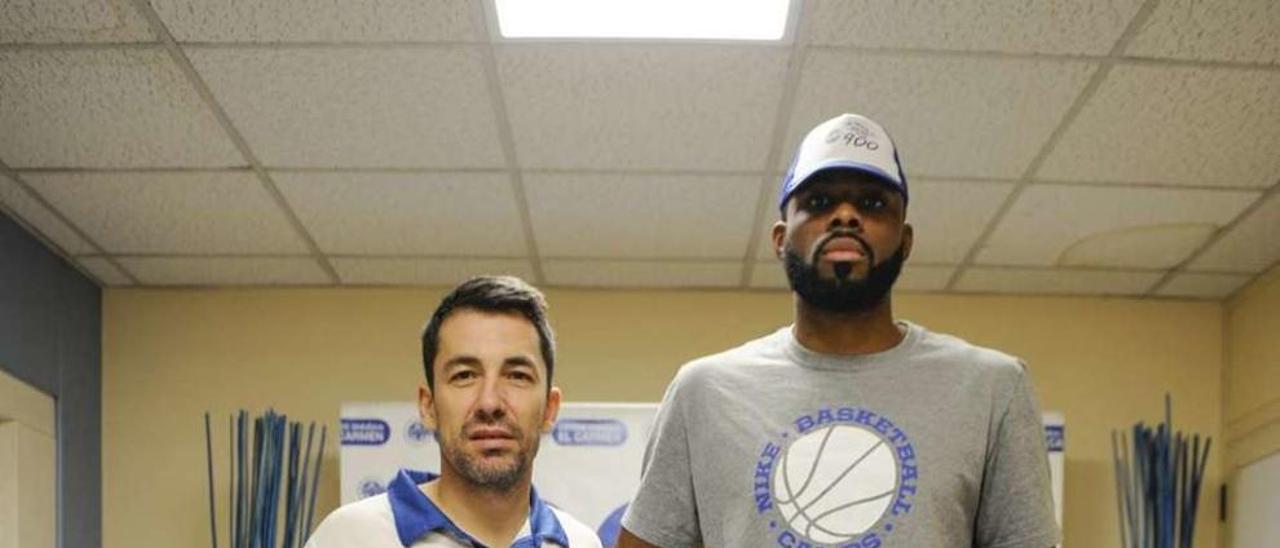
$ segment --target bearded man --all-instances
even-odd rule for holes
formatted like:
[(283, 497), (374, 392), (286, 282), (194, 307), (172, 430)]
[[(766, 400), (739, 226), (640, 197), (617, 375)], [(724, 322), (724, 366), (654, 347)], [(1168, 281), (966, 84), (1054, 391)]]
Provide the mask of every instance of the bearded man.
[(861, 115), (845, 114), (818, 125), (803, 140), (779, 193), (780, 220), (771, 228), (772, 244), (794, 291), (794, 323), (742, 346), (685, 364), (668, 387), (646, 453), (641, 486), (625, 516), (618, 547), (747, 546), (934, 547), (1051, 547), (1058, 542), (1042, 423), (1026, 369), (1018, 358), (893, 318), (891, 288), (911, 253), (914, 232), (907, 219), (908, 187), (894, 143), (879, 124)]

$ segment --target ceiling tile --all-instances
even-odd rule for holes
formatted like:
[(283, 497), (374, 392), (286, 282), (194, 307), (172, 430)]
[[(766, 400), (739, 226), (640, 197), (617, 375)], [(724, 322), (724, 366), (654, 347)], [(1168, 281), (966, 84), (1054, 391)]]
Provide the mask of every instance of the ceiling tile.
[(133, 285), (133, 282), (117, 267), (105, 258), (101, 257), (83, 257), (75, 259), (81, 264), (80, 265), (93, 274), (103, 285), (116, 287)]
[(254, 253), (307, 253), (307, 246), (255, 176), (247, 172), (190, 172), (164, 173), (35, 173), (24, 175), (30, 185), (106, 251), (112, 253), (247, 254)]
[(546, 257), (655, 257), (740, 258), (746, 249), (760, 181), (757, 177), (581, 174), (530, 174), (524, 176), (532, 223), (540, 254)]
[(1192, 269), (1245, 272), (1259, 272), (1280, 261), (1280, 193), (1273, 192), (1265, 202), (1243, 219), (1220, 239), (1212, 245), (1199, 257), (1190, 264)]
[(1026, 189), (1011, 207), (977, 256), (979, 263), (1003, 265), (1086, 266), (1168, 268), (1183, 260), (1202, 244), (1216, 229), (1230, 222), (1260, 194), (1254, 192), (1122, 187), (1035, 185)]
[(206, 0), (150, 0), (156, 11), (177, 40), (197, 42), (384, 42), (470, 41), (487, 38), (476, 32), (470, 16), (471, 2), (467, 0), (380, 0), (376, 2), (317, 1), (311, 0), (274, 0), (267, 2), (210, 2)]
[(1108, 53), (1142, 3), (1142, 0), (1093, 0), (1066, 2), (1028, 2), (1020, 0), (1005, 0), (974, 2), (957, 2), (946, 0), (930, 0), (907, 2), (888, 2), (872, 0), (822, 0), (804, 3), (804, 17), (811, 23), (809, 43), (874, 48), (894, 48), (1013, 52), (1018, 53), (1079, 54), (1102, 55)]
[(92, 253), (96, 251), (90, 243), (86, 241), (51, 211), (32, 197), (16, 182), (0, 174), (0, 202), (11, 212), (51, 241), (65, 252), (72, 255), (87, 253)]
[(739, 287), (742, 270), (741, 261), (700, 262), (618, 261), (571, 260), (543, 260), (543, 270), (549, 285), (619, 288), (646, 288), (651, 287), (678, 288)]
[[(907, 220), (914, 228), (914, 239), (911, 260), (924, 263), (957, 263), (961, 262), (1015, 185), (1011, 183), (965, 181), (916, 180), (909, 181), (910, 197)], [(761, 225), (766, 232), (761, 239), (757, 252), (757, 258), (772, 258), (774, 254), (771, 241), (767, 236), (768, 229), (780, 218), (777, 209), (770, 206), (764, 213)]]
[(539, 45), (504, 45), (497, 50), (499, 68), (519, 160), (524, 167), (545, 168), (755, 170), (764, 168), (789, 53), (784, 48), (752, 46), (628, 45)]
[(173, 285), (218, 286), (253, 285), (263, 286), (284, 285), (327, 285), (332, 282), (315, 260), (310, 258), (251, 258), (247, 257), (229, 258), (163, 257), (124, 257), (117, 260), (145, 285)]
[(954, 289), (964, 292), (982, 292), (1016, 294), (1114, 295), (1142, 295), (1162, 276), (1159, 272), (1136, 272), (1062, 269), (1044, 270), (1026, 270), (1020, 269), (972, 267), (964, 271)]
[(1234, 0), (1227, 2), (1211, 2), (1196, 0), (1161, 0), (1140, 33), (1131, 42), (1126, 53), (1130, 55), (1213, 61), (1226, 61), (1252, 63), (1280, 63), (1280, 6), (1275, 0)]
[(241, 165), (245, 162), (211, 112), (163, 50), (36, 50), (0, 51), (0, 128), (0, 156), (12, 167), (205, 167)]
[(1218, 299), (1227, 297), (1252, 279), (1252, 275), (1232, 274), (1181, 273), (1176, 275), (1160, 289), (1155, 294), (1162, 296), (1187, 297)]
[(528, 259), (456, 259), (343, 257), (330, 260), (343, 283), (357, 285), (442, 285), (453, 286), (471, 277), (482, 275), (510, 275), (533, 281), (534, 272)]
[(523, 238), (523, 229), (508, 175), (496, 173), (298, 173), (273, 172), (272, 177), (321, 250), (327, 253), (350, 254), (462, 254), (488, 256), (523, 256), (529, 253)]
[(910, 199), (906, 221), (915, 227), (911, 261), (930, 263), (958, 263), (962, 261), (996, 213), (1014, 187), (1012, 183), (937, 181), (909, 182)]
[(1122, 65), (1114, 68), (1047, 158), (1037, 176), (1045, 179), (1107, 182), (1128, 181), (1195, 185), (1270, 186), (1280, 175), (1280, 71)]
[[(907, 262), (894, 286), (894, 291), (943, 291), (955, 270), (956, 266), (942, 265), (918, 265)], [(790, 289), (783, 266), (778, 261), (759, 261), (753, 264), (748, 285), (753, 288)]]
[(153, 35), (146, 21), (127, 0), (7, 0), (0, 4), (0, 43), (23, 43), (140, 42), (153, 40)]
[(269, 166), (361, 167), (502, 167), (504, 163), (479, 54), (464, 45), (424, 48), (329, 49), (315, 48), (258, 50), (194, 48), (187, 53), (231, 119), (263, 163)]
[(1095, 69), (1092, 63), (938, 56), (895, 56), (820, 49), (812, 51), (805, 63), (779, 167), (786, 170), (801, 139), (814, 126), (843, 112), (864, 114), (884, 126), (896, 141), (907, 176), (1019, 178), (1048, 138)]

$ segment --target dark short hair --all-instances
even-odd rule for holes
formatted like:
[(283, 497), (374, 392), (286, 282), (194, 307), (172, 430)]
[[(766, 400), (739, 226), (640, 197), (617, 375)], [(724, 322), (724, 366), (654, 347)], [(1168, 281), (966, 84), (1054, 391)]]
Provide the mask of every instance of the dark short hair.
[(482, 276), (468, 279), (443, 298), (425, 327), (421, 338), (424, 369), (428, 387), (434, 391), (434, 377), (433, 364), (439, 350), (439, 332), (442, 324), (453, 312), (467, 309), (495, 313), (520, 314), (531, 323), (539, 335), (541, 353), (547, 370), (547, 389), (550, 389), (553, 371), (555, 347), (554, 336), (546, 316), (547, 307), (544, 295), (525, 281), (513, 276)]

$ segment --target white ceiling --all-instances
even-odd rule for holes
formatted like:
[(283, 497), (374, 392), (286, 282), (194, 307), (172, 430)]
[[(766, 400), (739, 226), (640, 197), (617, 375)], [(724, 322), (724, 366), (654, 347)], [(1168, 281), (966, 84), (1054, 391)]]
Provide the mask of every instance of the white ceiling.
[(23, 0), (0, 3), (0, 208), (105, 286), (354, 285), (442, 285), (478, 273), (509, 272), (551, 286), (786, 288), (765, 233), (777, 217), (775, 190), (795, 144), (812, 125), (843, 111), (869, 114), (895, 134), (912, 187), (911, 211), (918, 244), (898, 287), (906, 291), (1140, 296), (1221, 300), (1280, 260), (1280, 3), (1269, 0), (914, 1), (838, 0), (798, 1), (787, 39), (782, 44), (502, 40), (486, 1), (454, 0), (208, 2), (203, 0)]

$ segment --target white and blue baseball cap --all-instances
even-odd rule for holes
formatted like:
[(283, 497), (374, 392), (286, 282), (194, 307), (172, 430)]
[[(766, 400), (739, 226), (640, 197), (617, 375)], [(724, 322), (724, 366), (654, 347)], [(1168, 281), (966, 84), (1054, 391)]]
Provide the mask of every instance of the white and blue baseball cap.
[(779, 199), (779, 208), (784, 209), (789, 198), (817, 173), (838, 169), (856, 170), (875, 177), (901, 193), (906, 203), (908, 196), (907, 181), (894, 143), (882, 126), (870, 119), (860, 115), (846, 113), (826, 121), (812, 129), (802, 141), (782, 184)]

